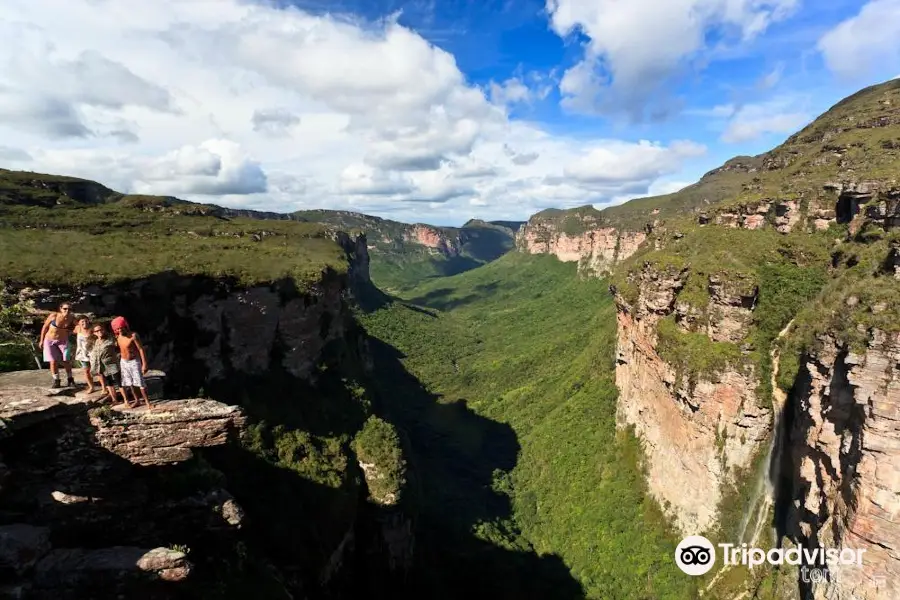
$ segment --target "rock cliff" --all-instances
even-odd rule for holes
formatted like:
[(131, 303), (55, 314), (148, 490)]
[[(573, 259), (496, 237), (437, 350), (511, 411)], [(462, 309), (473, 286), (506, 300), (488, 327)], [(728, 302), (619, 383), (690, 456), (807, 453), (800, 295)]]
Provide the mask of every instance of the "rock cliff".
[[(124, 314), (144, 342), (151, 367), (167, 371), (165, 393), (168, 398), (206, 398), (163, 403), (150, 414), (95, 410), (72, 421), (79, 431), (91, 431), (89, 454), (60, 447), (57, 458), (76, 470), (91, 469), (101, 456), (135, 467), (116, 480), (123, 493), (137, 485), (133, 500), (193, 515), (199, 511), (212, 513), (194, 535), (191, 524), (160, 525), (163, 513), (137, 514), (139, 534), (104, 538), (103, 545), (85, 550), (125, 547), (152, 550), (162, 544), (187, 545), (192, 553), (157, 571), (178, 572), (177, 561), (203, 558), (186, 581), (270, 591), (272, 598), (287, 594), (353, 596), (364, 587), (398, 585), (412, 557), (412, 523), (400, 507), (393, 508), (390, 521), (373, 512), (350, 441), (373, 409), (364, 386), (370, 364), (366, 335), (353, 316), (354, 298), (369, 282), (366, 237), (334, 234), (346, 254), (349, 268), (341, 273), (325, 267), (318, 278), (301, 284), (292, 278), (245, 286), (228, 277), (186, 276), (170, 272), (105, 285), (61, 286), (30, 282), (11, 286), (38, 318), (65, 298), (77, 312), (103, 319)], [(63, 506), (92, 507), (113, 492), (74, 486), (56, 488)], [(92, 526), (128, 530), (130, 503), (121, 512), (86, 523), (79, 531), (86, 536)], [(56, 398), (29, 407), (20, 418), (65, 412), (74, 400)], [(209, 532), (234, 529), (245, 517), (255, 523), (252, 533), (237, 533), (217, 542)], [(80, 564), (86, 560), (112, 564), (107, 555), (81, 554), (64, 557), (63, 565)], [(160, 477), (159, 488), (133, 474), (156, 468), (177, 470)], [(3, 460), (14, 473), (25, 463)], [(30, 516), (25, 524), (43, 527), (39, 518)], [(237, 427), (243, 430), (239, 444), (231, 434)], [(52, 459), (42, 456), (31, 459), (35, 466)], [(366, 569), (383, 559), (386, 569)], [(140, 587), (141, 593), (154, 598), (152, 588)], [(144, 563), (156, 566), (158, 556), (152, 555)], [(366, 573), (377, 573), (379, 581), (367, 579)], [(208, 561), (204, 553), (222, 550)]]
[(740, 483), (739, 476), (747, 471), (764, 448), (772, 430), (773, 412), (758, 395), (758, 376), (753, 367), (736, 361), (715, 372), (692, 373), (661, 356), (663, 343), (660, 330), (675, 321), (676, 331), (665, 332), (667, 336), (703, 336), (708, 343), (741, 341), (747, 333), (752, 294), (726, 288), (718, 277), (709, 281), (709, 305), (703, 309), (720, 317), (711, 319), (707, 328), (700, 328), (691, 321), (688, 304), (678, 301), (688, 276), (688, 269), (661, 269), (648, 264), (641, 270), (636, 283), (637, 297), (629, 300), (617, 292), (618, 320), (616, 382), (619, 392), (617, 422), (620, 427), (631, 426), (643, 441), (649, 489), (683, 533), (691, 535), (708, 530), (717, 523), (719, 508), (727, 489)]
[(443, 231), (427, 225), (419, 224), (414, 224), (404, 234), (405, 241), (419, 244), (427, 248), (435, 250), (441, 254), (448, 257), (458, 256), (461, 252), (463, 241), (461, 233), (454, 236), (449, 235)]
[(599, 219), (589, 214), (570, 217), (568, 221), (562, 222), (555, 218), (539, 214), (532, 217), (516, 234), (516, 246), (518, 250), (533, 254), (553, 254), (560, 260), (566, 262), (577, 262), (579, 273), (583, 275), (597, 276), (609, 273), (616, 264), (634, 254), (647, 237), (645, 231), (621, 231), (613, 227), (603, 226)]
[(791, 451), (787, 458), (791, 475), (789, 489), (785, 491), (787, 533), (807, 547), (864, 549), (863, 566), (835, 566), (830, 569), (831, 582), (810, 589), (815, 598), (838, 598), (888, 599), (900, 597), (900, 494), (900, 360), (900, 334), (872, 330), (865, 348), (854, 349), (826, 334), (820, 337), (816, 348), (805, 356), (792, 396), (791, 418), (787, 434)]
[[(107, 597), (124, 594), (150, 598), (177, 597), (170, 585), (176, 583), (197, 591), (209, 583), (202, 569), (196, 574), (195, 560), (227, 559), (243, 520), (243, 511), (226, 490), (212, 486), (183, 494), (160, 494), (160, 488), (186, 473), (182, 466), (193, 464), (193, 449), (221, 445), (238, 436), (245, 423), (240, 409), (207, 400), (191, 399), (159, 403), (155, 412), (98, 408), (93, 397), (67, 390), (47, 390), (46, 372), (33, 371), (0, 374), (0, 460), (3, 464), (0, 485), (0, 576), (11, 584), (3, 590), (8, 596), (27, 598), (64, 598)], [(196, 554), (188, 560), (188, 543)], [(177, 540), (184, 546), (169, 548)]]

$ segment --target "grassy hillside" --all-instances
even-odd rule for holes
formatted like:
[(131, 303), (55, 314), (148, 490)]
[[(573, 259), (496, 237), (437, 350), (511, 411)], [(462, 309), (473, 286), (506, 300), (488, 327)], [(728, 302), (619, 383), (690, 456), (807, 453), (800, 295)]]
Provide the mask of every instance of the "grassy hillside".
[(75, 284), (107, 282), (141, 277), (168, 270), (181, 273), (229, 277), (248, 283), (292, 277), (302, 285), (318, 278), (324, 267), (342, 271), (346, 269), (346, 255), (320, 225), (286, 221), (264, 221), (240, 218), (228, 220), (211, 217), (189, 216), (168, 212), (151, 212), (117, 204), (81, 208), (0, 206), (0, 279), (28, 282), (41, 281)]
[(822, 196), (824, 184), (865, 180), (896, 181), (900, 166), (900, 80), (891, 81), (867, 88), (843, 100), (772, 151), (753, 157), (736, 157), (703, 176), (698, 182), (672, 194), (636, 199), (618, 206), (597, 210), (590, 206), (564, 210), (550, 209), (534, 215), (532, 219), (555, 224), (563, 231), (572, 232), (596, 226), (612, 226), (627, 230), (639, 230), (654, 220), (667, 220), (709, 209), (719, 204), (738, 204), (763, 199), (796, 200), (807, 202)]
[[(211, 204), (195, 203), (168, 196), (122, 194), (93, 181), (66, 176), (0, 169), (0, 227), (44, 227), (112, 234), (109, 228), (150, 228), (145, 255), (154, 254), (153, 259), (141, 256), (137, 262), (154, 260), (151, 269), (177, 268), (186, 272), (203, 273), (217, 262), (228, 265), (228, 271), (250, 280), (264, 264), (271, 266), (261, 276), (265, 278), (276, 273), (286, 262), (289, 273), (299, 267), (303, 272), (308, 249), (313, 251), (311, 265), (328, 258), (309, 243), (294, 257), (290, 242), (283, 253), (265, 243), (249, 253), (259, 256), (258, 264), (248, 264), (233, 254), (249, 252), (246, 244), (217, 242), (202, 244), (177, 239), (178, 234), (192, 231), (202, 236), (204, 231), (213, 231), (212, 235), (254, 234), (254, 230), (268, 230), (294, 239), (325, 237), (331, 232), (366, 233), (372, 258), (371, 272), (376, 283), (387, 289), (396, 290), (408, 288), (426, 279), (459, 273), (496, 259), (513, 248), (515, 231), (521, 223), (472, 220), (460, 228), (426, 226), (446, 239), (458, 251), (450, 253), (427, 247), (414, 240), (413, 225), (348, 211), (308, 210), (289, 214), (226, 208)], [(85, 276), (77, 265), (59, 266), (66, 277), (115, 277), (115, 271), (137, 267), (139, 272), (145, 273), (140, 264), (130, 264), (128, 249), (116, 266), (93, 269)], [(7, 240), (8, 245), (23, 245), (23, 251), (12, 254), (15, 263), (24, 263), (20, 256), (44, 238), (16, 233)], [(64, 234), (53, 238), (55, 255), (59, 246), (77, 245), (81, 237)], [(159, 244), (157, 234), (175, 228), (176, 238)], [(189, 216), (233, 221), (231, 225), (200, 220), (190, 221)], [(25, 264), (14, 268), (15, 275), (30, 275)], [(125, 247), (120, 241), (101, 242), (102, 247)], [(297, 223), (253, 225), (250, 220)], [(158, 216), (165, 223), (153, 224)], [(78, 213), (66, 212), (78, 208)]]
[[(658, 508), (647, 498), (639, 465), (640, 447), (633, 437), (615, 431), (616, 390), (613, 379), (615, 312), (604, 281), (578, 281), (573, 265), (563, 264), (550, 257), (509, 254), (490, 264), (463, 274), (426, 283), (406, 294), (412, 305), (397, 303), (363, 317), (364, 324), (381, 345), (380, 352), (400, 354), (406, 369), (423, 384), (428, 401), (414, 394), (398, 393), (395, 375), (381, 382), (380, 395), (392, 420), (408, 435), (414, 472), (420, 480), (423, 539), (419, 546), (429, 589), (446, 589), (445, 598), (460, 597), (477, 581), (511, 581), (505, 574), (533, 586), (542, 566), (521, 558), (530, 555), (558, 557), (590, 598), (685, 598), (693, 596), (692, 582), (678, 571), (670, 557), (676, 543), (667, 530)], [(560, 581), (542, 595), (532, 588), (488, 587), (494, 597), (580, 597)], [(507, 549), (500, 557), (467, 540), (471, 531), (490, 548)], [(511, 566), (510, 555), (520, 557), (518, 569)]]
[(515, 231), (522, 223), (514, 222), (488, 222), (474, 219), (459, 227), (424, 226), (442, 238), (459, 252), (454, 254), (420, 244), (414, 240), (414, 225), (347, 211), (310, 210), (293, 213), (293, 217), (301, 220), (329, 225), (344, 231), (366, 233), (372, 258), (371, 273), (373, 281), (383, 289), (398, 292), (409, 289), (428, 279), (450, 276), (467, 271), (498, 258), (513, 248)]

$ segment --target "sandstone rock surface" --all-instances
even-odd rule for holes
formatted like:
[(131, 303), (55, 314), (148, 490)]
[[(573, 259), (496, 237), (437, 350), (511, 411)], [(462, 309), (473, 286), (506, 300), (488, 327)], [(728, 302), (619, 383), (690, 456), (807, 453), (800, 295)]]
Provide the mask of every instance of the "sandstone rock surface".
[[(763, 406), (757, 394), (757, 375), (752, 371), (729, 369), (714, 378), (702, 377), (691, 383), (661, 358), (657, 350), (657, 323), (675, 310), (688, 271), (660, 272), (648, 264), (640, 274), (638, 301), (632, 307), (618, 295), (616, 383), (618, 388), (617, 423), (620, 427), (633, 426), (644, 445), (649, 489), (684, 534), (698, 534), (714, 525), (718, 516), (718, 507), (727, 486), (734, 483), (736, 474), (748, 468), (770, 438), (773, 424), (772, 409)], [(729, 290), (723, 281), (715, 280), (711, 300), (737, 310), (750, 311), (745, 293)], [(740, 325), (725, 327), (720, 322), (708, 332), (712, 338), (734, 339), (746, 333), (746, 319), (741, 315)]]
[(115, 408), (109, 411), (93, 411), (89, 419), (96, 428), (96, 438), (102, 447), (136, 464), (147, 465), (159, 465), (185, 461), (193, 455), (191, 449), (221, 445), (227, 442), (229, 435), (234, 434), (243, 427), (245, 419), (239, 408), (204, 399), (167, 400), (157, 404), (150, 413), (142, 408), (135, 409)]
[(519, 230), (516, 236), (516, 245), (519, 250), (533, 254), (552, 254), (564, 262), (578, 262), (579, 274), (597, 276), (608, 274), (617, 263), (633, 255), (647, 238), (646, 231), (620, 231), (613, 227), (601, 226), (593, 221), (586, 221), (584, 232), (574, 233), (565, 233), (555, 223), (532, 219)]
[(813, 589), (816, 598), (886, 600), (900, 597), (900, 424), (900, 334), (889, 334), (874, 330), (864, 353), (856, 354), (828, 335), (821, 336), (819, 349), (807, 357), (802, 367), (795, 399), (793, 426), (789, 432), (793, 470), (792, 495), (793, 502), (788, 521), (788, 533), (809, 547), (865, 549), (862, 567), (840, 566), (831, 568), (832, 582)]

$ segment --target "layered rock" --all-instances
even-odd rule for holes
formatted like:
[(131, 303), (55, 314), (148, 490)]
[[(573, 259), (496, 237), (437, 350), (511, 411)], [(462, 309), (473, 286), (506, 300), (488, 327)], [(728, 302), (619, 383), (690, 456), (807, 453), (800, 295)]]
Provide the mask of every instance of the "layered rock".
[(234, 398), (239, 389), (228, 383), (240, 379), (269, 377), (275, 374), (302, 380), (314, 378), (314, 367), (325, 347), (339, 340), (350, 339), (352, 344), (362, 343), (362, 332), (356, 331), (345, 299), (352, 294), (356, 285), (370, 284), (368, 272), (369, 259), (364, 235), (353, 239), (345, 234), (338, 234), (338, 241), (348, 255), (348, 271), (346, 275), (326, 271), (318, 281), (301, 290), (291, 279), (243, 288), (228, 280), (163, 273), (138, 280), (101, 286), (67, 287), (19, 287), (20, 300), (39, 309), (52, 310), (64, 299), (72, 303), (76, 312), (102, 317), (125, 315), (144, 341), (151, 367), (165, 371), (169, 390), (180, 396), (194, 395), (200, 390), (221, 388), (226, 398)]
[(182, 462), (191, 458), (193, 448), (210, 447), (226, 444), (228, 438), (243, 427), (245, 419), (239, 408), (204, 399), (164, 401), (152, 411), (113, 410), (105, 412), (94, 412), (89, 419), (97, 429), (96, 437), (100, 446), (134, 464), (147, 465), (161, 465)]
[(766, 224), (766, 217), (772, 208), (773, 202), (766, 200), (767, 201), (754, 202), (723, 210), (715, 215), (715, 224), (731, 228), (760, 229)]
[(0, 444), (6, 477), (0, 492), (0, 578), (13, 582), (12, 597), (47, 598), (115, 597), (121, 594), (151, 598), (173, 598), (184, 592), (168, 586), (174, 583), (190, 584), (192, 566), (183, 550), (164, 547), (176, 540), (190, 541), (200, 552), (220, 546), (232, 548), (234, 533), (241, 527), (242, 511), (228, 492), (218, 489), (166, 496), (147, 484), (155, 480), (158, 487), (168, 480), (171, 465), (191, 460), (194, 447), (221, 446), (237, 436), (244, 420), (239, 409), (208, 400), (158, 401), (155, 410), (98, 408), (96, 395), (77, 394), (71, 389), (47, 389), (47, 372), (29, 371), (0, 374), (0, 422), (5, 433)]
[(855, 351), (828, 335), (820, 336), (816, 349), (805, 356), (793, 395), (792, 421), (789, 430), (791, 474), (790, 507), (787, 519), (787, 533), (807, 547), (838, 548), (864, 550), (862, 566), (835, 565), (830, 568), (830, 582), (811, 589), (816, 598), (884, 600), (900, 597), (900, 428), (900, 335), (873, 330), (864, 349)]
[(405, 232), (403, 237), (404, 241), (416, 243), (431, 249), (433, 249), (446, 256), (450, 257), (459, 255), (461, 251), (463, 241), (459, 235), (451, 237), (437, 228), (421, 224), (415, 224)]
[[(617, 423), (619, 427), (632, 426), (642, 441), (646, 458), (648, 487), (681, 531), (687, 534), (699, 534), (716, 524), (719, 504), (727, 486), (738, 483), (737, 476), (750, 467), (755, 457), (763, 450), (772, 428), (772, 410), (762, 406), (757, 391), (758, 380), (753, 368), (730, 368), (716, 375), (701, 374), (694, 380), (663, 359), (658, 350), (660, 320), (674, 313), (688, 274), (688, 270), (660, 270), (647, 264), (633, 283), (638, 287), (638, 298), (632, 303), (616, 293), (618, 312), (616, 382), (619, 392)], [(717, 277), (710, 282), (710, 305), (704, 310), (724, 317), (712, 321), (708, 333), (713, 340), (736, 340), (744, 337), (755, 293), (732, 289)]]
[[(647, 238), (647, 234), (642, 231), (620, 231), (612, 227), (596, 227), (582, 232), (569, 234), (560, 230), (557, 224), (532, 218), (516, 235), (516, 245), (519, 250), (532, 254), (552, 254), (564, 262), (578, 262), (579, 273), (585, 275), (601, 275), (609, 273), (617, 263), (633, 255)], [(591, 221), (590, 226), (595, 227)]]

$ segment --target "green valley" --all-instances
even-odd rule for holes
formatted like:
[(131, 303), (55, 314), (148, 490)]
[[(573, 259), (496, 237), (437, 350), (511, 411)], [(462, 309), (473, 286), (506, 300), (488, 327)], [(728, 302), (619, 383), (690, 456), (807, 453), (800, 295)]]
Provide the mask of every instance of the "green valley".
[[(408, 433), (413, 463), (422, 496), (420, 522), (429, 540), (441, 540), (440, 563), (422, 565), (427, 573), (440, 578), (448, 599), (503, 570), (485, 560), (476, 543), (466, 542), (468, 533), (497, 547), (559, 556), (590, 598), (683, 598), (692, 595), (692, 583), (679, 573), (670, 559), (676, 540), (654, 502), (647, 496), (640, 466), (640, 445), (632, 435), (615, 429), (616, 389), (612, 373), (615, 338), (615, 310), (604, 280), (578, 280), (573, 265), (561, 264), (552, 257), (511, 254), (476, 270), (420, 285), (404, 294), (409, 303), (398, 301), (360, 318), (370, 334), (402, 357), (403, 366), (421, 382), (433, 402), (417, 402), (413, 395), (397, 394), (395, 377), (388, 373), (378, 383), (387, 413)], [(497, 583), (496, 597), (519, 598), (506, 580)]]

